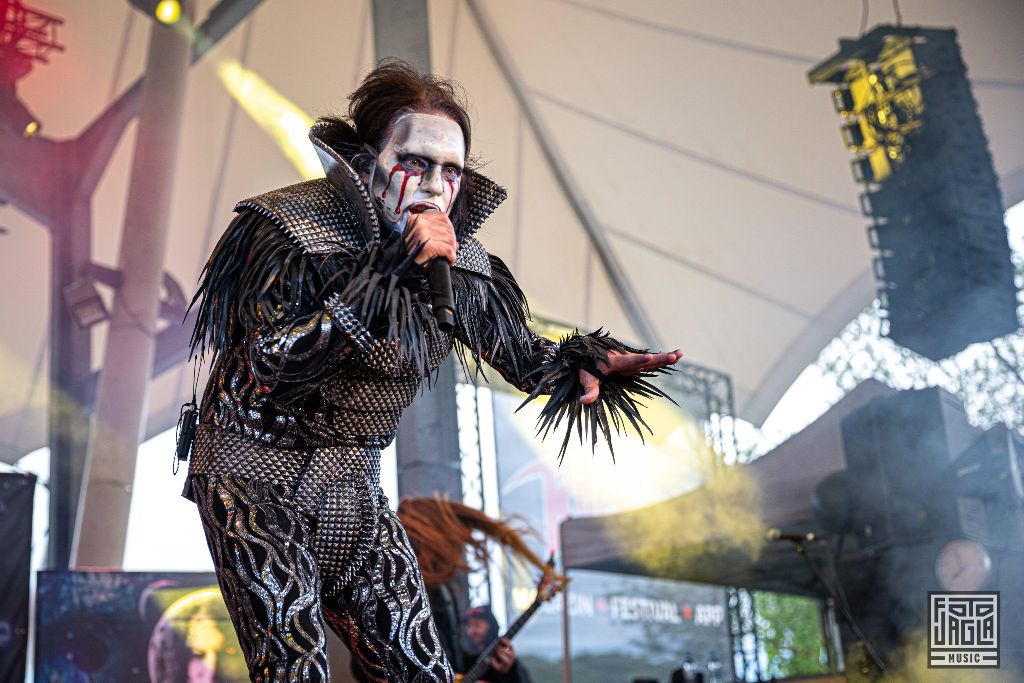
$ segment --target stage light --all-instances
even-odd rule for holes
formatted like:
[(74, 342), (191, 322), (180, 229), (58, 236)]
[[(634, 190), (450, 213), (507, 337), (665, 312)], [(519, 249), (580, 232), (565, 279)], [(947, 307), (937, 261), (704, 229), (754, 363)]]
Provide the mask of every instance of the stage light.
[(847, 125), (842, 128), (842, 134), (845, 142), (850, 151), (856, 152), (864, 148), (866, 137), (862, 128), (861, 122), (859, 120)]
[(182, 7), (179, 0), (129, 0), (132, 5), (144, 13), (167, 25), (173, 25), (178, 23), (182, 17)]
[(870, 159), (866, 157), (854, 160), (851, 164), (851, 168), (853, 173), (854, 178), (857, 182), (865, 184), (872, 184), (877, 182), (877, 178)]
[(808, 72), (811, 84), (830, 83), (833, 105), (844, 121), (841, 130), (844, 145), (856, 156), (851, 165), (855, 179), (867, 187), (860, 203), (873, 222), (871, 227), (879, 253), (876, 271), (890, 339), (935, 361), (950, 356), (972, 343), (987, 341), (1018, 329), (1016, 291), (997, 178), (953, 30), (880, 25), (858, 39), (840, 39), (840, 50)]
[[(872, 173), (857, 175), (875, 184), (892, 175), (892, 166), (902, 162), (909, 147), (908, 136), (921, 125), (923, 108), (919, 83), (920, 77), (909, 37), (897, 36), (882, 42), (877, 49), (864, 51), (845, 59), (838, 65), (832, 63), (835, 58), (825, 63), (834, 69), (824, 78), (812, 72), (811, 82), (837, 82), (839, 86), (832, 91), (833, 103), (837, 112), (845, 119), (854, 121), (842, 128), (844, 143), (854, 153), (870, 159)], [(844, 51), (850, 46), (844, 41)]]
[(837, 112), (845, 117), (853, 116), (852, 111), (855, 105), (850, 88), (845, 86), (833, 90), (833, 104)]
[(159, 0), (154, 11), (154, 16), (161, 22), (165, 24), (175, 24), (181, 17), (181, 4), (176, 0)]
[(32, 137), (39, 133), (41, 124), (38, 118), (31, 113), (21, 100), (17, 97), (14, 83), (4, 87), (0, 87), (0, 127), (9, 133), (26, 137)]
[(36, 11), (25, 6), (18, 0), (0, 0), (0, 129), (3, 133), (28, 138), (36, 136), (40, 131), (41, 123), (18, 98), (16, 92), (16, 82), (30, 73), (34, 63), (47, 63), (51, 52), (64, 50), (64, 46), (57, 42), (57, 29), (64, 21), (58, 17)]
[[(63, 289), (64, 300), (77, 324), (85, 329), (109, 319), (109, 312), (96, 286), (97, 282), (113, 290), (119, 289), (123, 284), (123, 274), (118, 270), (95, 263), (87, 263), (82, 268), (78, 278)], [(169, 275), (164, 274), (164, 285), (174, 297), (174, 288), (178, 288)], [(162, 300), (161, 306), (165, 305)]]
[(104, 302), (91, 278), (82, 278), (73, 282), (64, 288), (63, 293), (65, 301), (76, 323), (83, 329), (87, 329), (110, 318)]

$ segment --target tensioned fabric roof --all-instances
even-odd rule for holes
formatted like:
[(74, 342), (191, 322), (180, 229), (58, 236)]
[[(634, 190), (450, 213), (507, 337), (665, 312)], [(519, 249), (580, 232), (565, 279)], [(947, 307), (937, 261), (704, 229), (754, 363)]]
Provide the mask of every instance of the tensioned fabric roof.
[[(511, 198), (484, 228), (481, 239), (513, 267), (537, 314), (589, 327), (605, 326), (624, 338), (639, 339), (588, 236), (595, 230), (638, 298), (659, 344), (683, 347), (689, 360), (732, 375), (739, 416), (761, 422), (791, 382), (835, 333), (871, 300), (874, 292), (864, 222), (827, 90), (807, 85), (806, 69), (835, 50), (838, 37), (858, 34), (862, 3), (851, 0), (751, 2), (652, 0), (429, 0), (433, 70), (460, 79), (474, 104), (474, 149), (489, 175), (510, 189)], [(343, 110), (344, 97), (373, 62), (368, 0), (266, 1), (191, 72), (175, 184), (167, 269), (190, 293), (202, 264), (238, 199), (301, 179), (279, 148), (232, 100), (216, 74), (217, 59), (234, 58), (310, 115)], [(44, 123), (44, 134), (58, 139), (76, 135), (144, 69), (148, 22), (124, 1), (31, 0), (31, 6), (67, 19), (59, 34), (67, 49), (19, 83), (19, 96)], [(0, 458), (10, 461), (45, 443), (49, 238), (42, 227), (11, 207), (0, 207), (0, 234), (4, 389), (0, 394)], [(899, 4), (906, 23), (956, 27), (1008, 204), (1024, 199), (1024, 141), (1019, 124), (1024, 98), (1024, 5), (1013, 0), (964, 3), (955, 0), (905, 0)], [(121, 142), (94, 199), (94, 261), (115, 267), (135, 127)], [(149, 434), (171, 426), (189, 383), (188, 373), (175, 369), (155, 379), (149, 399)], [(871, 0), (869, 24), (893, 21), (890, 1)], [(104, 329), (94, 327), (94, 364), (100, 363)], [(200, 20), (214, 3), (200, 0)]]

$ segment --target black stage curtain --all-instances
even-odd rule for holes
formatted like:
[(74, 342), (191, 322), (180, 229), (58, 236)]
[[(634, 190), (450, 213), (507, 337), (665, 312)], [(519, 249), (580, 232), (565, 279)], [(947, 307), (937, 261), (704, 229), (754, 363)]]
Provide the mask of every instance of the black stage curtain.
[(23, 473), (0, 473), (0, 584), (3, 588), (0, 592), (0, 681), (23, 682), (25, 675), (28, 631), (30, 562), (32, 535), (33, 502), (36, 480), (35, 475)]

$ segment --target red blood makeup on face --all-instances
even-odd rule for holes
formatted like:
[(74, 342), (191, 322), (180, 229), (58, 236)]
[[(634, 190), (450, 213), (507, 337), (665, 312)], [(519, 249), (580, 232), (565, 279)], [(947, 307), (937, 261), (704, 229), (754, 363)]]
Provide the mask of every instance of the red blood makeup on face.
[(396, 204), (397, 206), (402, 207), (407, 185), (411, 177), (412, 178), (417, 178), (423, 176), (422, 172), (415, 172), (407, 171), (402, 181), (401, 189)]
[(374, 174), (370, 190), (385, 221), (395, 227), (402, 225), (411, 206), (421, 204), (430, 205), (445, 213), (449, 212), (460, 189), (462, 171), (465, 159), (465, 145), (461, 129), (454, 121), (444, 116), (424, 113), (413, 113), (398, 118), (386, 142), (377, 157), (378, 172)]
[(386, 198), (388, 189), (390, 187), (393, 177), (397, 171), (401, 170), (402, 167), (401, 164), (395, 164), (391, 169), (388, 176), (388, 180), (386, 184), (382, 193), (382, 198)]
[(450, 190), (450, 194), (447, 206), (445, 207), (445, 211), (447, 214), (450, 210), (453, 201), (457, 192), (454, 181), (450, 179), (446, 179), (445, 181), (449, 186)]

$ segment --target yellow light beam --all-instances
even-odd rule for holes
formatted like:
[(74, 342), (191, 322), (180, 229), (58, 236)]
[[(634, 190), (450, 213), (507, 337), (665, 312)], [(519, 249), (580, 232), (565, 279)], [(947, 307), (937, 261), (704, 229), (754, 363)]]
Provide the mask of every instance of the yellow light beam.
[(226, 89), (242, 108), (277, 145), (303, 178), (307, 180), (322, 177), (323, 171), (315, 151), (308, 138), (308, 131), (314, 120), (254, 72), (233, 59), (223, 59), (216, 66), (217, 75)]
[(205, 46), (209, 51), (208, 59), (214, 62), (218, 78), (227, 91), (258, 126), (272, 139), (303, 179), (308, 180), (324, 176), (320, 161), (308, 137), (308, 132), (315, 120), (253, 71), (232, 58), (217, 56), (217, 50), (203, 33), (185, 17), (181, 16), (181, 5), (177, 0), (161, 0), (154, 13), (157, 18), (188, 37), (197, 46)]

